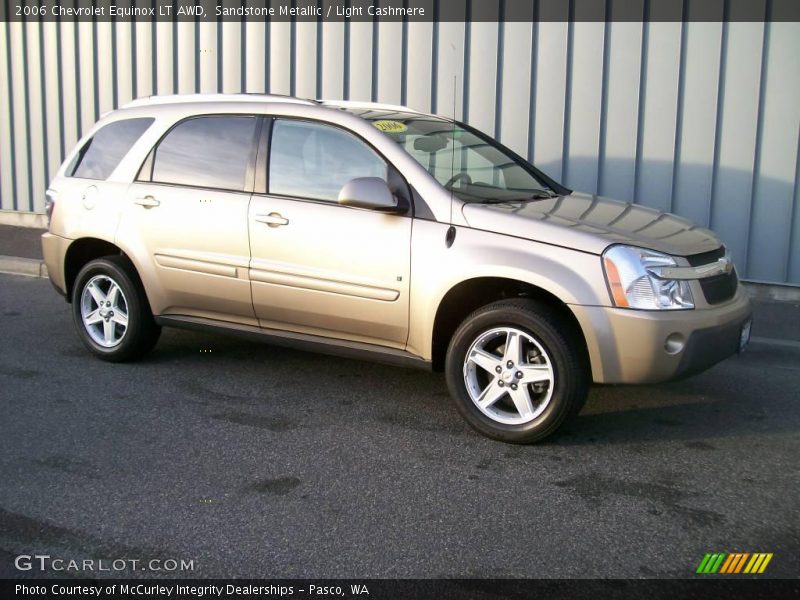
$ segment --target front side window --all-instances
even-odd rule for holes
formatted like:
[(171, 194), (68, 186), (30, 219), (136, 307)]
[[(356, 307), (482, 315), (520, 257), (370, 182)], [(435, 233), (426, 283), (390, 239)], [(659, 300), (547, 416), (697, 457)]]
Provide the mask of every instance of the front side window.
[(152, 182), (237, 191), (244, 191), (247, 168), (253, 146), (257, 120), (254, 116), (226, 116), (194, 117), (180, 123), (171, 130), (156, 148), (153, 160)]
[(366, 144), (354, 136), (335, 127), (310, 122), (289, 120), (277, 120), (273, 127), (268, 181), (270, 194), (336, 202), (341, 188), (351, 179), (363, 177), (377, 177), (387, 181), (387, 164)]
[(95, 134), (83, 147), (67, 169), (66, 176), (100, 180), (104, 180), (108, 178), (133, 145), (153, 122), (154, 118), (134, 118), (112, 122), (99, 129)]

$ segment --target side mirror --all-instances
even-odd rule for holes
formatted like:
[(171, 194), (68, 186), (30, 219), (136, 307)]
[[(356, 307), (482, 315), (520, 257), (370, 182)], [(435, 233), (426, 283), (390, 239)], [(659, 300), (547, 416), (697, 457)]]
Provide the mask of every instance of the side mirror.
[(354, 178), (343, 186), (338, 196), (338, 203), (343, 205), (389, 212), (397, 212), (398, 204), (396, 199), (383, 179), (375, 177)]

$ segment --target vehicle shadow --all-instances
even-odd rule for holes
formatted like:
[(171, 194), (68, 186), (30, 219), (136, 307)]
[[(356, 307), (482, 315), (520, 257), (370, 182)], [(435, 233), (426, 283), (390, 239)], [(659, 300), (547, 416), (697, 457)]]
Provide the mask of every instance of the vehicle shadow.
[[(260, 412), (279, 409), (280, 381), (290, 381), (293, 373), (312, 364), (317, 376), (312, 383), (290, 383), (307, 408), (324, 413), (335, 409), (338, 417), (363, 419), (367, 428), (371, 422), (396, 428), (442, 432), (459, 436), (479, 436), (464, 425), (450, 399), (443, 376), (439, 374), (317, 354), (204, 333), (168, 331), (157, 348), (145, 361), (155, 366), (182, 364), (190, 373), (199, 368), (218, 370), (230, 376), (204, 383), (187, 380), (184, 384), (187, 394), (203, 398), (210, 406), (241, 405)], [(682, 381), (645, 386), (601, 385), (592, 387), (587, 403), (580, 415), (543, 445), (554, 446), (621, 444), (674, 440), (700, 450), (714, 450), (713, 439), (769, 434), (783, 434), (800, 432), (800, 409), (793, 400), (798, 372), (799, 350), (756, 345), (742, 355), (727, 360), (704, 373)], [(320, 395), (317, 382), (324, 381), (329, 391)], [(346, 386), (348, 399), (338, 399), (341, 395)]]
[(800, 372), (800, 350), (758, 346), (748, 350), (745, 354), (728, 359), (706, 372), (681, 381), (643, 386), (596, 386), (592, 388), (587, 404), (579, 416), (549, 443), (558, 445), (607, 444), (672, 440), (687, 442), (687, 446), (702, 450), (713, 450), (713, 439), (765, 435), (796, 434), (800, 429), (800, 408), (795, 401), (797, 376)]

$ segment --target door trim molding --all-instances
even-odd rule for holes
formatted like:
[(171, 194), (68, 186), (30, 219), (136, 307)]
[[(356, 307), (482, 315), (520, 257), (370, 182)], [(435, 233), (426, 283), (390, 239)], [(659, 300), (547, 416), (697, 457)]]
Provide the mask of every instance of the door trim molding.
[(171, 268), (186, 271), (214, 275), (236, 278), (238, 277), (237, 266), (227, 263), (218, 262), (207, 260), (156, 253), (154, 256), (155, 261), (160, 267)]
[(261, 283), (270, 284), (355, 297), (394, 303), (399, 297), (401, 291), (359, 284), (343, 282), (309, 276), (291, 274), (269, 270), (250, 268), (250, 281)]

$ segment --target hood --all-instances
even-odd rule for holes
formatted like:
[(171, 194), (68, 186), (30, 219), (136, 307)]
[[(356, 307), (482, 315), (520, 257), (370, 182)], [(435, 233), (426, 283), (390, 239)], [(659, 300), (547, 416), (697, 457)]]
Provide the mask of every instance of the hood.
[(466, 203), (463, 207), (463, 214), (470, 227), (495, 232), (599, 254), (611, 244), (622, 243), (647, 248), (677, 256), (687, 256), (717, 249), (722, 243), (714, 233), (678, 216), (643, 206), (582, 193), (574, 193), (567, 196), (532, 201), (489, 204)]

